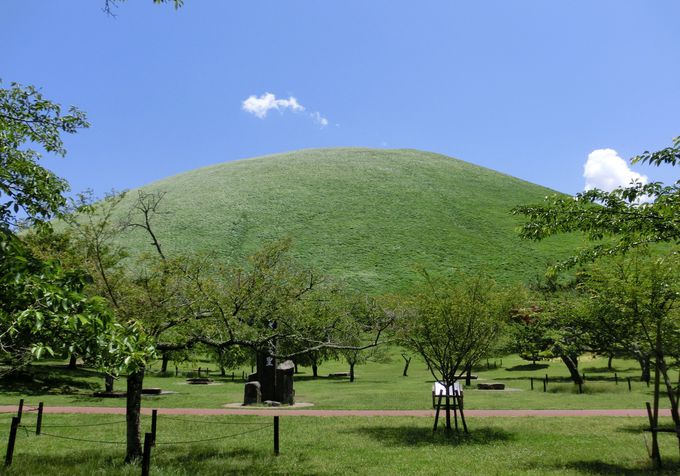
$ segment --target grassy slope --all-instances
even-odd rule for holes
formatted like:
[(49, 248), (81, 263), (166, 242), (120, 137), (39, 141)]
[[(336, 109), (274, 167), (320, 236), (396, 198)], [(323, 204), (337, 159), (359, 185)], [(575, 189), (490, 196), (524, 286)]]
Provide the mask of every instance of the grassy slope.
[[(213, 252), (220, 260), (228, 260), (252, 252), (268, 241), (283, 237), (293, 238), (295, 255), (304, 263), (314, 265), (357, 288), (370, 292), (402, 291), (417, 279), (413, 269), (417, 264), (442, 273), (457, 268), (464, 271), (483, 269), (504, 281), (529, 278), (542, 271), (547, 262), (565, 254), (576, 245), (576, 239), (567, 237), (536, 244), (519, 241), (515, 231), (518, 221), (508, 213), (513, 206), (540, 201), (550, 190), (483, 168), (441, 155), (411, 150), (384, 150), (341, 148), (309, 150), (220, 164), (177, 175), (146, 186), (145, 191), (165, 191), (164, 209), (170, 213), (159, 220), (158, 228), (166, 248), (177, 251), (189, 249)], [(128, 242), (134, 249), (145, 249), (149, 244), (143, 235), (133, 231)]]

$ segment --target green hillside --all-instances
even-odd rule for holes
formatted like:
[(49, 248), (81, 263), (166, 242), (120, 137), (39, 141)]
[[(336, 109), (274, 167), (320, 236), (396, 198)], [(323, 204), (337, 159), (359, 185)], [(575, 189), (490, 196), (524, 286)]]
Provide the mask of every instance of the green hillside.
[[(443, 155), (411, 150), (380, 150), (356, 148), (308, 150), (223, 163), (174, 176), (143, 187), (147, 191), (165, 191), (163, 210), (170, 213), (159, 217), (157, 229), (167, 250), (211, 251), (218, 259), (228, 261), (252, 252), (266, 242), (282, 237), (291, 237), (294, 253), (302, 263), (313, 265), (359, 289), (371, 292), (402, 291), (418, 279), (413, 267), (418, 264), (439, 272), (448, 272), (453, 268), (465, 271), (483, 269), (503, 281), (529, 278), (543, 271), (546, 263), (565, 255), (577, 245), (573, 238), (561, 238), (538, 244), (520, 241), (515, 231), (518, 221), (509, 214), (512, 206), (540, 201), (551, 190)], [(148, 248), (148, 240), (138, 232), (130, 232), (127, 244), (135, 250)], [(132, 191), (126, 201), (137, 194)]]

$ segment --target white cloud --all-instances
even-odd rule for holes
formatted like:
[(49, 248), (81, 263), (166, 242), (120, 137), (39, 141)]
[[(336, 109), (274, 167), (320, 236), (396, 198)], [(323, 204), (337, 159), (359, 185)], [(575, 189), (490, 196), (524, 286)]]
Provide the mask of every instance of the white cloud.
[(329, 121), (318, 112), (314, 112), (309, 114), (312, 119), (323, 128), (324, 127), (328, 126), (329, 122)]
[[(303, 112), (307, 110), (295, 97), (291, 96), (287, 99), (277, 99), (274, 94), (268, 92), (259, 96), (251, 95), (242, 102), (242, 109), (247, 112), (261, 119), (266, 118), (269, 111), (275, 109), (282, 112), (287, 109), (297, 112)], [(322, 128), (324, 128), (329, 125), (328, 119), (321, 115), (321, 112), (306, 112), (307, 116)]]
[(615, 150), (611, 149), (596, 149), (590, 153), (584, 166), (585, 190), (596, 188), (606, 191), (611, 191), (620, 186), (626, 187), (630, 185), (631, 181), (636, 180), (644, 184), (648, 182), (648, 177), (631, 170), (625, 160), (621, 158)]
[(270, 110), (274, 109), (279, 110), (291, 109), (293, 111), (304, 111), (305, 109), (297, 100), (296, 98), (291, 96), (287, 99), (277, 99), (275, 95), (268, 92), (258, 97), (252, 95), (242, 102), (242, 109), (247, 112), (252, 114), (261, 119), (265, 118)]

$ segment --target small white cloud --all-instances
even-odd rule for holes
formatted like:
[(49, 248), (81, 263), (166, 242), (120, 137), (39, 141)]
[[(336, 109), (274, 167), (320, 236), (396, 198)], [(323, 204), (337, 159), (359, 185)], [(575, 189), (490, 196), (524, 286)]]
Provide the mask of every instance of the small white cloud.
[(297, 100), (296, 98), (291, 96), (287, 99), (277, 99), (275, 95), (268, 92), (258, 97), (252, 95), (242, 102), (242, 109), (247, 112), (252, 114), (261, 119), (265, 118), (270, 110), (274, 109), (279, 110), (291, 109), (293, 111), (304, 111), (305, 109)]
[(324, 127), (328, 126), (329, 122), (329, 121), (318, 112), (314, 112), (309, 114), (312, 119), (323, 128)]
[[(296, 97), (291, 96), (287, 99), (277, 99), (274, 94), (268, 92), (259, 96), (251, 95), (242, 102), (242, 109), (247, 112), (261, 119), (266, 118), (269, 111), (275, 109), (282, 112), (287, 109), (297, 112), (302, 112), (306, 110), (304, 106), (297, 101)], [(306, 115), (322, 128), (324, 128), (329, 125), (329, 121), (319, 112), (307, 112)]]
[(611, 149), (596, 149), (590, 153), (584, 166), (585, 190), (597, 188), (606, 191), (611, 191), (618, 187), (628, 187), (634, 179), (645, 185), (648, 181), (648, 177), (631, 170), (625, 160), (621, 158), (615, 150)]

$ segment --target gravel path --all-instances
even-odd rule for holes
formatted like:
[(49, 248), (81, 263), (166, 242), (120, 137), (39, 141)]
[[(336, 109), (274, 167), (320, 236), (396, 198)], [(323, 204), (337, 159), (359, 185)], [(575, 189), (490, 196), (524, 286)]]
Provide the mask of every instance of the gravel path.
[[(212, 409), (190, 408), (159, 408), (157, 413), (171, 415), (215, 415), (300, 416), (329, 417), (434, 417), (434, 410), (336, 410), (269, 408), (239, 409), (230, 408)], [(590, 410), (466, 410), (465, 415), (469, 417), (576, 417), (601, 416), (624, 417), (647, 417), (646, 409), (592, 409)], [(44, 413), (110, 414), (125, 414), (125, 407), (95, 407), (73, 406), (68, 407), (52, 406), (45, 406)], [(0, 413), (15, 413), (19, 407), (12, 405), (0, 406)], [(660, 409), (660, 416), (670, 416), (670, 409)], [(151, 415), (151, 408), (143, 408), (142, 413)], [(34, 411), (34, 407), (26, 405), (24, 411)]]

